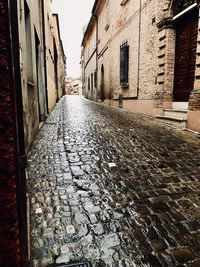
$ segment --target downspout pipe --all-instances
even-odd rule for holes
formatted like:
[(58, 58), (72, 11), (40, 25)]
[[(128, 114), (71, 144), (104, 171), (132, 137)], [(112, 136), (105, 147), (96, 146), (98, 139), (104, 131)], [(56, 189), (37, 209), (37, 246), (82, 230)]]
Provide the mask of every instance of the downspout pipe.
[(137, 94), (136, 98), (138, 98), (139, 94), (140, 78), (140, 62), (141, 46), (141, 29), (142, 15), (141, 17), (142, 9), (142, 0), (140, 0), (139, 13), (139, 21), (138, 26), (139, 30), (138, 37), (138, 66), (137, 81)]
[(98, 39), (99, 41), (98, 37), (99, 39), (98, 32), (98, 17), (99, 16), (95, 15), (94, 16), (96, 23), (96, 101), (98, 101)]
[(44, 84), (45, 82), (45, 87), (46, 103), (46, 108), (47, 114), (49, 114), (48, 101), (48, 96), (47, 79), (47, 71), (46, 54), (46, 43), (45, 26), (45, 16), (44, 11), (45, 13), (44, 6), (44, 0), (42, 0), (41, 3), (42, 11), (41, 9), (42, 13), (42, 28), (43, 40), (43, 44), (44, 60), (44, 73), (45, 79)]

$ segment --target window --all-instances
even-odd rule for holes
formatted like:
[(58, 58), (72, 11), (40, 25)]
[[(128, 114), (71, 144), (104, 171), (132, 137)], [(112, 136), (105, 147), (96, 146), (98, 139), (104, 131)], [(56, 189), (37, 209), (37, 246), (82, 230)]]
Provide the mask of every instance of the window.
[(129, 47), (126, 41), (126, 43), (125, 43), (124, 44), (120, 46), (120, 85), (121, 83), (122, 87), (124, 87), (128, 85), (129, 63)]

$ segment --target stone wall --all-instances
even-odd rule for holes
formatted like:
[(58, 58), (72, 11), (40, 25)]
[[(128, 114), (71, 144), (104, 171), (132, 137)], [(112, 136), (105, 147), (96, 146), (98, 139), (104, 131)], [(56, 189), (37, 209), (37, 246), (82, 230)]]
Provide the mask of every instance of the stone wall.
[(59, 23), (58, 14), (53, 14), (52, 19), (52, 31), (55, 41), (58, 58), (57, 69), (58, 88), (58, 99), (61, 98), (64, 92), (63, 84), (64, 86), (65, 84), (65, 57), (60, 36)]
[[(39, 18), (40, 16), (40, 8), (38, 4), (35, 4), (35, 1), (31, 0), (26, 1), (26, 6), (24, 1), (18, 1), (18, 10), (19, 28), (20, 50), (21, 77), (23, 89), (23, 105), (24, 117), (25, 139), (27, 148), (29, 147), (38, 129), (39, 125), (39, 118), (38, 91), (39, 87), (37, 79), (37, 68), (36, 35), (42, 48), (43, 42), (41, 31), (41, 27)], [(40, 68), (41, 82), (44, 83), (44, 71), (43, 64), (40, 64)], [(45, 116), (46, 112), (45, 101), (45, 96), (44, 100), (40, 107), (43, 114), (41, 115)], [(43, 51), (41, 48), (40, 53), (41, 60), (43, 56)], [(43, 90), (43, 96), (45, 93)]]
[[(96, 54), (96, 23), (94, 20), (93, 24), (94, 23), (93, 27), (89, 35), (84, 44), (83, 61), (83, 77), (84, 75), (83, 84), (85, 92), (85, 96), (90, 99), (96, 100), (97, 98), (97, 91), (95, 85), (95, 74), (97, 66), (96, 61), (97, 63)], [(93, 91), (92, 88), (92, 83), (91, 78), (92, 80), (92, 73), (93, 75)], [(88, 83), (89, 80), (90, 82), (90, 86)]]
[[(61, 82), (64, 89), (64, 78), (64, 61), (59, 60), (58, 64), (59, 76), (59, 94), (57, 93), (55, 83), (54, 52), (52, 26), (52, 20), (51, 1), (49, 0), (38, 1), (32, 0), (27, 0), (25, 1), (17, 1), (18, 7), (19, 38), (20, 46), (20, 56), (21, 76), (21, 80), (23, 88), (23, 100), (24, 126), (26, 147), (28, 150), (34, 138), (38, 131), (40, 123), (45, 120), (47, 113), (53, 109), (56, 103), (57, 98), (61, 97)], [(43, 19), (44, 17), (44, 27), (43, 29)], [(47, 97), (48, 99), (48, 108), (47, 105)], [(44, 10), (42, 9), (44, 4)], [(44, 78), (46, 73), (46, 79)], [(45, 44), (45, 50), (44, 47), (44, 42)]]

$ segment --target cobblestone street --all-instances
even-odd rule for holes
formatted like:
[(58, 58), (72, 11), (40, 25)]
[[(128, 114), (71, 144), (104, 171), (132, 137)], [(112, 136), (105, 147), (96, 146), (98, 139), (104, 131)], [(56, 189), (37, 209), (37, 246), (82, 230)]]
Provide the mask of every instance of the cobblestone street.
[(94, 103), (77, 96), (65, 96), (60, 101), (41, 129), (39, 134), (33, 145), (28, 157), (28, 189), (30, 201), (31, 243), (32, 266), (37, 267), (52, 266), (56, 264), (83, 261), (90, 261), (94, 267), (175, 266), (200, 267), (200, 139), (191, 133), (168, 127), (158, 122), (153, 118)]

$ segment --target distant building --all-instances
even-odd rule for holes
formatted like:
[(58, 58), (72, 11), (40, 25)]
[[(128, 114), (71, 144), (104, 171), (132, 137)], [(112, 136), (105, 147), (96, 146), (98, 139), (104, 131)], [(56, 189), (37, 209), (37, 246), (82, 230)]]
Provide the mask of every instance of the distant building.
[(73, 90), (72, 87), (71, 82), (72, 81), (67, 79), (65, 83), (65, 91), (66, 95), (71, 95)]
[(175, 0), (152, 1), (146, 0), (145, 1), (139, 0), (135, 1), (127, 0), (96, 0), (93, 7), (91, 18), (85, 31), (82, 43), (82, 77), (84, 94), (87, 98), (103, 102), (110, 105), (117, 106), (122, 106), (130, 111), (153, 115), (162, 115), (160, 118), (171, 121), (180, 125), (196, 131), (200, 131), (200, 85), (199, 78), (200, 68), (198, 54), (200, 44), (198, 41), (200, 37), (199, 24), (199, 1)]
[(76, 79), (71, 78), (67, 78), (66, 83), (66, 88), (65, 90), (67, 95), (74, 95), (72, 94), (82, 95), (82, 83), (80, 78)]

